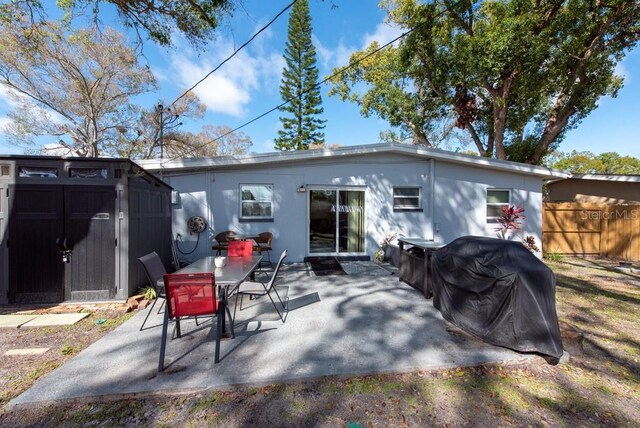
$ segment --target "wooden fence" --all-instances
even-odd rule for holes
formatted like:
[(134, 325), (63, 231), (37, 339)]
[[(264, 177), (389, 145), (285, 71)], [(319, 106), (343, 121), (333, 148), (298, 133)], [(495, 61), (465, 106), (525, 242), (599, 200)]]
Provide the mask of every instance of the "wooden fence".
[(608, 205), (589, 203), (543, 203), (543, 251), (548, 252), (555, 252), (567, 254), (590, 254), (636, 261), (640, 259), (640, 205)]

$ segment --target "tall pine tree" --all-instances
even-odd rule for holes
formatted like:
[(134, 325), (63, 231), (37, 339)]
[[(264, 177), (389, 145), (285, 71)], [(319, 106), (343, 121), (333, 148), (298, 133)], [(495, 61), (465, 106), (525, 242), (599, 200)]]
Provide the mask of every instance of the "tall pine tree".
[(280, 119), (284, 128), (278, 132), (279, 136), (275, 141), (275, 148), (281, 150), (299, 150), (308, 149), (310, 144), (324, 143), (324, 134), (321, 130), (325, 127), (325, 121), (318, 117), (323, 111), (321, 94), (318, 85), (318, 70), (316, 66), (316, 52), (311, 40), (311, 17), (309, 11), (308, 0), (299, 0), (293, 5), (288, 24), (288, 39), (285, 46), (284, 58), (286, 62), (280, 87), (280, 92), (284, 101), (290, 101), (279, 110), (290, 114)]

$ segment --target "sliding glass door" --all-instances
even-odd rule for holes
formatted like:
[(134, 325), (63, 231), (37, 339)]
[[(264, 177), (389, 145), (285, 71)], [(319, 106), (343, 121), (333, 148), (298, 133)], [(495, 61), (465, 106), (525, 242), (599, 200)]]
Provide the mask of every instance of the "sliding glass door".
[(324, 190), (309, 190), (310, 207), (309, 212), (309, 254), (361, 253), (365, 251), (364, 244), (364, 191), (358, 190), (345, 190), (328, 189)]

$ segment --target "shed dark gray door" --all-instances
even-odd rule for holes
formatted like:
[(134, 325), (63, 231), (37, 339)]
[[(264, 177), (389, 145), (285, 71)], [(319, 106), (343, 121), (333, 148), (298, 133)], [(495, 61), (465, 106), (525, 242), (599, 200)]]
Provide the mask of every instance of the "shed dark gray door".
[(17, 303), (45, 303), (62, 301), (64, 296), (64, 268), (56, 244), (56, 239), (63, 236), (63, 186), (55, 185), (11, 185), (10, 200), (11, 210), (9, 228), (9, 301)]
[[(37, 185), (15, 185), (12, 190), (9, 230), (9, 301), (13, 303), (48, 303), (69, 300), (89, 300), (110, 299), (115, 297), (115, 188), (108, 186), (81, 186)], [(64, 263), (56, 241), (66, 239), (66, 246), (73, 251), (69, 263)]]
[(73, 252), (65, 271), (65, 299), (70, 300), (97, 300), (115, 298), (115, 188), (106, 186), (66, 186), (64, 191), (65, 209), (65, 234), (68, 246)]

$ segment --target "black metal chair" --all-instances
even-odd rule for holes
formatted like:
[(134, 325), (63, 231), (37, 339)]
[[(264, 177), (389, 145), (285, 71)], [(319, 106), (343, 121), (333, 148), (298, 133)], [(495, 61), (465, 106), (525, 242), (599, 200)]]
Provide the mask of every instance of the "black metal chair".
[[(288, 253), (285, 249), (281, 255), (271, 278), (267, 283), (256, 281), (246, 281), (240, 284), (238, 288), (237, 293), (234, 309), (234, 320), (239, 296), (240, 300), (240, 310), (243, 311), (242, 302), (244, 295), (248, 295), (251, 298), (255, 298), (266, 295), (269, 297), (281, 320), (284, 324), (285, 320), (284, 313), (286, 309), (286, 305), (281, 298), (275, 286), (276, 279), (281, 266)], [(283, 310), (280, 310), (271, 295), (272, 290), (274, 292)]]
[(221, 252), (228, 250), (229, 241), (237, 234), (233, 231), (228, 230), (217, 234), (215, 237), (216, 244), (212, 246), (212, 250), (216, 251), (216, 255), (221, 255)]
[[(159, 299), (166, 299), (166, 297), (163, 276), (167, 273), (164, 265), (158, 254), (155, 251), (137, 259), (142, 265), (149, 282), (155, 291), (157, 296), (145, 318), (141, 326), (140, 331), (142, 331), (147, 320), (154, 307)], [(159, 314), (162, 304), (158, 310)]]
[(269, 267), (272, 267), (272, 263), (270, 257), (270, 253), (272, 249), (272, 244), (273, 234), (270, 232), (261, 232), (254, 240), (255, 244), (253, 250), (258, 252), (261, 256), (263, 252), (267, 254), (268, 262)]
[(179, 260), (177, 245), (176, 241), (172, 238), (171, 242), (172, 258), (172, 262), (174, 267), (174, 271), (176, 271), (183, 267), (187, 266), (190, 264), (189, 263), (182, 261)]

